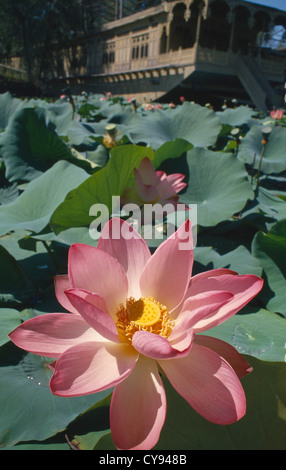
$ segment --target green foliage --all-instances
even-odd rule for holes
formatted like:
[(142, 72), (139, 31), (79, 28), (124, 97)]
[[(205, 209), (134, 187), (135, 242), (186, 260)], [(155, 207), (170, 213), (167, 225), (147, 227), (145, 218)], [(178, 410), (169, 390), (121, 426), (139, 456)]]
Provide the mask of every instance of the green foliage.
[(9, 2), (5, 0), (0, 0), (0, 52), (2, 57), (21, 57), (24, 63), (21, 65), (27, 70), (30, 80), (39, 79), (42, 71), (49, 72), (51, 64), (51, 57), (53, 52), (53, 46), (60, 49), (63, 43), (71, 37), (71, 32), (78, 30), (78, 19), (80, 12), (79, 2), (75, 0), (20, 0)]
[(90, 215), (90, 208), (95, 204), (100, 203), (106, 206), (110, 215), (112, 212), (112, 196), (121, 196), (128, 183), (133, 171), (139, 164), (143, 157), (147, 157), (153, 160), (153, 151), (149, 147), (129, 146), (119, 146), (111, 151), (111, 158), (105, 167), (93, 175), (76, 188), (74, 192), (70, 193), (63, 203), (56, 209), (51, 218), (51, 225), (56, 234), (68, 228), (75, 227), (90, 226), (96, 214)]
[[(264, 289), (244, 309), (226, 322), (210, 330), (209, 334), (233, 345), (253, 367), (254, 371), (243, 379), (248, 405), (246, 417), (231, 426), (214, 426), (197, 415), (165, 381), (168, 404), (167, 418), (156, 450), (193, 449), (285, 450), (286, 434), (285, 344), (286, 332), (285, 288), (286, 282), (286, 203), (285, 118), (278, 121), (257, 116), (253, 110), (245, 106), (217, 112), (187, 102), (175, 109), (166, 106), (150, 111), (140, 105), (135, 112), (131, 104), (118, 97), (106, 99), (98, 95), (74, 96), (75, 110), (66, 102), (49, 103), (43, 100), (19, 100), (6, 93), (0, 96), (0, 340), (0, 447), (10, 450), (64, 450), (73, 447), (85, 450), (114, 449), (109, 426), (110, 391), (86, 397), (68, 399), (52, 396), (48, 385), (51, 375), (50, 360), (24, 353), (12, 345), (7, 334), (23, 321), (46, 312), (62, 311), (55, 297), (53, 279), (56, 274), (66, 273), (68, 251), (71, 244), (78, 242), (96, 246), (97, 241), (90, 236), (90, 226), (95, 216), (89, 209), (97, 203), (106, 205), (110, 214), (112, 210), (112, 197), (122, 195), (126, 187), (132, 185), (134, 172), (144, 157), (148, 157), (156, 169), (172, 173), (184, 173), (187, 186), (180, 194), (180, 202), (198, 205), (197, 245), (194, 251), (194, 274), (216, 268), (229, 268), (241, 274), (251, 273), (265, 278)], [(115, 148), (109, 148), (104, 138), (108, 123), (116, 126)], [(264, 123), (273, 127), (267, 145), (261, 143)], [(147, 240), (153, 251), (162, 241)], [(36, 1), (26, 3), (36, 8)], [(259, 175), (257, 167), (261, 156), (261, 163)]]
[(181, 200), (187, 204), (197, 204), (198, 220), (198, 224), (205, 227), (212, 226), (229, 219), (233, 215), (241, 210), (243, 210), (249, 200), (253, 199), (253, 192), (244, 167), (232, 154), (221, 152), (216, 152), (200, 148), (195, 148), (187, 154), (187, 161), (190, 176), (188, 188), (182, 197)]

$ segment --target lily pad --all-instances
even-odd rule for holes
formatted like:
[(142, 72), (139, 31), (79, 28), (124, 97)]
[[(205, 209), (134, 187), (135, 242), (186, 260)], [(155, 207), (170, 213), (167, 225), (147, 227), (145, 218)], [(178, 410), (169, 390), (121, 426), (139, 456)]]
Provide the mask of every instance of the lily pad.
[(129, 129), (129, 135), (132, 141), (136, 143), (143, 142), (150, 145), (155, 150), (165, 143), (173, 140), (177, 138), (185, 139), (195, 147), (207, 147), (215, 143), (221, 128), (221, 124), (219, 119), (214, 112), (198, 105), (186, 102), (183, 105), (175, 109), (163, 110), (158, 110), (145, 116), (138, 115), (131, 121)]
[[(275, 126), (273, 126), (268, 142), (265, 147), (261, 164), (261, 171), (267, 174), (284, 172), (286, 170), (285, 155), (286, 128)], [(252, 165), (255, 155), (255, 161), (254, 168), (258, 169), (260, 157), (263, 149), (262, 138), (263, 140), (262, 126), (256, 125), (251, 128), (242, 141), (239, 147), (238, 158), (242, 161), (251, 165)]]
[(232, 345), (242, 354), (246, 354), (257, 358), (264, 361), (284, 362), (285, 358), (285, 352), (286, 324), (285, 319), (275, 313), (262, 308), (260, 309), (254, 306), (248, 305), (245, 308), (222, 324), (212, 329), (207, 332), (209, 336), (213, 336), (223, 340)]
[[(76, 190), (69, 194), (63, 202), (56, 209), (52, 215), (50, 222), (51, 226), (56, 234), (68, 229), (78, 227), (89, 227), (98, 215), (99, 209), (92, 214), (90, 212), (92, 207), (96, 204), (100, 204), (107, 212), (107, 218), (111, 215), (113, 208), (112, 196), (121, 196), (127, 184), (133, 173), (134, 168), (139, 165), (140, 161), (145, 157), (149, 157), (153, 161), (154, 153), (151, 147), (147, 148), (140, 146), (128, 145), (124, 145), (114, 148), (111, 152), (111, 158), (105, 167), (98, 171), (76, 188)], [(101, 214), (102, 222), (105, 220), (104, 214)]]
[(12, 230), (21, 230), (25, 229), (34, 232), (41, 232), (49, 222), (50, 217), (59, 204), (62, 202), (68, 193), (82, 183), (89, 175), (82, 169), (70, 163), (63, 161), (59, 161), (55, 165), (33, 181), (30, 182), (26, 189), (16, 200), (9, 204), (0, 207), (0, 235), (4, 235)]
[(259, 260), (254, 257), (245, 246), (241, 245), (233, 250), (222, 255), (221, 255), (215, 250), (211, 247), (196, 247), (194, 251), (194, 257), (197, 262), (205, 266), (205, 270), (209, 269), (226, 268), (238, 272), (238, 274), (253, 274), (261, 277), (262, 272), (262, 268), (260, 264)]
[[(183, 451), (198, 450), (285, 450), (286, 428), (286, 411), (285, 402), (286, 398), (285, 379), (286, 365), (282, 362), (264, 362), (249, 356), (245, 356), (246, 361), (253, 367), (253, 372), (242, 379), (242, 384), (246, 394), (247, 409), (246, 414), (241, 420), (230, 425), (224, 426), (211, 423), (203, 418), (193, 410), (185, 400), (175, 391), (166, 378), (162, 377), (168, 404), (166, 420), (161, 432), (160, 439), (152, 451), (176, 451), (175, 455), (171, 453), (171, 458), (175, 464), (188, 464), (190, 460), (190, 454)], [(95, 446), (93, 450), (116, 450), (112, 440), (111, 433), (103, 436)]]
[(216, 112), (216, 114), (219, 118), (222, 124), (227, 124), (234, 127), (236, 126), (240, 126), (244, 124), (247, 124), (252, 121), (252, 117), (254, 113), (253, 109), (247, 106), (240, 106), (236, 108), (228, 108), (225, 110)]
[(89, 170), (90, 166), (86, 161), (76, 159), (71, 153), (69, 148), (57, 134), (52, 123), (47, 121), (47, 115), (45, 108), (25, 108), (19, 110), (13, 115), (5, 132), (1, 140), (1, 154), (4, 160), (6, 168), (6, 177), (10, 182), (19, 181), (30, 181), (38, 177), (60, 160), (66, 160), (75, 163)]
[(32, 283), (26, 275), (24, 271), (13, 256), (2, 246), (0, 244), (0, 306), (9, 306), (14, 307), (31, 299), (31, 298), (34, 293), (34, 287)]
[(21, 322), (19, 313), (17, 310), (8, 308), (0, 308), (0, 346), (4, 345), (5, 344), (10, 341), (8, 334), (18, 326)]
[(286, 367), (285, 363), (269, 362), (264, 362), (252, 357), (247, 356), (246, 359), (253, 368), (253, 372), (241, 380), (246, 393), (247, 409), (245, 417), (233, 424), (226, 426), (219, 426), (205, 420), (192, 409), (183, 398), (178, 395), (165, 379), (164, 384), (167, 394), (168, 409), (166, 422), (161, 433), (160, 440), (153, 450), (174, 450), (179, 449), (184, 450), (285, 450), (286, 428), (286, 411), (285, 404), (286, 400), (285, 377)]
[(286, 218), (274, 224), (269, 233), (266, 233), (261, 231), (256, 234), (253, 241), (252, 250), (253, 255), (259, 260), (264, 270), (271, 293), (269, 293), (269, 298), (267, 301), (267, 308), (278, 313), (283, 314), (286, 318), (286, 260), (285, 256), (286, 250)]
[(21, 107), (23, 102), (19, 99), (18, 98), (14, 98), (12, 94), (9, 92), (5, 92), (7, 93), (0, 94), (0, 130), (4, 130), (8, 124), (9, 121), (16, 111), (18, 109)]
[(42, 441), (65, 429), (68, 423), (109, 394), (110, 390), (82, 397), (65, 398), (52, 395), (49, 388), (49, 381), (52, 373), (49, 367), (50, 360), (30, 354), (20, 355), (18, 350), (10, 343), (0, 349), (0, 386), (1, 390), (0, 403), (0, 447), (12, 446), (19, 442), (32, 441)]
[(180, 201), (186, 204), (197, 204), (197, 210), (198, 224), (206, 227), (213, 226), (221, 222), (229, 219), (236, 213), (244, 208), (248, 200), (253, 198), (253, 192), (247, 177), (244, 165), (235, 158), (232, 154), (220, 152), (215, 152), (208, 150), (199, 148), (195, 148), (187, 154), (187, 161), (189, 169), (189, 179), (187, 191), (180, 197)]

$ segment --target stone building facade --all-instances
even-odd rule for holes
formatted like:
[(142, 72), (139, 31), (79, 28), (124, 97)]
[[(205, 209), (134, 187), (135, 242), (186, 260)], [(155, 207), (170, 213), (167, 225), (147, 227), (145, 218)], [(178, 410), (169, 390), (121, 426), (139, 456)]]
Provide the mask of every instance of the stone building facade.
[(260, 109), (281, 105), (285, 80), (286, 62), (286, 54), (284, 49), (265, 47), (265, 34), (273, 30), (276, 25), (286, 29), (286, 13), (273, 8), (265, 7), (242, 0), (171, 0), (132, 15), (104, 24), (99, 31), (95, 31), (80, 40), (76, 46), (76, 62), (72, 68), (68, 53), (66, 56), (62, 81), (69, 85), (74, 93), (84, 90), (101, 93), (109, 92), (127, 97), (134, 97), (140, 100), (146, 99), (159, 100), (169, 99), (176, 90), (190, 98), (214, 96), (218, 98), (237, 98), (255, 105)]

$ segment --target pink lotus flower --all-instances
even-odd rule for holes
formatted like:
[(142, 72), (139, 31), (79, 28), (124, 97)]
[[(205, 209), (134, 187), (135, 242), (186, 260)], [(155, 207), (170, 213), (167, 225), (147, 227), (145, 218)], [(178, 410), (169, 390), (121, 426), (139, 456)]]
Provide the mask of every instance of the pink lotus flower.
[(145, 111), (146, 110), (153, 111), (154, 109), (154, 105), (150, 103), (146, 103), (144, 106)]
[(279, 109), (275, 110), (273, 110), (270, 112), (270, 116), (274, 119), (280, 120), (283, 119), (284, 114), (283, 110)]
[(124, 192), (121, 198), (122, 205), (131, 202), (141, 206), (144, 204), (154, 204), (158, 202), (162, 204), (169, 203), (176, 205), (179, 199), (178, 193), (187, 185), (181, 181), (185, 178), (184, 174), (176, 173), (169, 175), (162, 171), (156, 171), (153, 166), (150, 160), (146, 157), (140, 163), (138, 169), (134, 169), (134, 187), (127, 187)]
[[(237, 421), (245, 414), (246, 406), (245, 394), (239, 379), (252, 369), (232, 346), (218, 339), (198, 334), (221, 323), (236, 313), (260, 291), (263, 281), (255, 275), (240, 275), (227, 269), (218, 269), (191, 276), (193, 261), (193, 249), (187, 251), (180, 249), (182, 239), (191, 234), (189, 221), (182, 225), (176, 233), (161, 244), (152, 256), (146, 243), (130, 225), (119, 219), (112, 219), (103, 229), (97, 248), (81, 244), (72, 245), (69, 252), (68, 274), (55, 277), (55, 288), (57, 299), (69, 313), (44, 314), (28, 320), (15, 329), (10, 335), (11, 340), (19, 347), (36, 354), (56, 358), (55, 367), (50, 383), (51, 393), (65, 397), (70, 397), (94, 393), (114, 387), (110, 409), (110, 426), (115, 445), (120, 449), (151, 449), (158, 440), (166, 416), (166, 398), (158, 367), (167, 377), (173, 386), (191, 406), (206, 419), (214, 423), (225, 425)], [(110, 233), (117, 235), (111, 239)]]

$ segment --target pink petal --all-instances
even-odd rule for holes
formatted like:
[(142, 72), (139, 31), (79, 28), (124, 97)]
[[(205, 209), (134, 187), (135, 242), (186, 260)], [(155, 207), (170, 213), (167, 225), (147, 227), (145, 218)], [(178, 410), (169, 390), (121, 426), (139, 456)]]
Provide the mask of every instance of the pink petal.
[(262, 288), (263, 284), (263, 280), (255, 275), (238, 275), (233, 273), (232, 271), (228, 274), (222, 272), (220, 276), (218, 272), (216, 272), (213, 277), (212, 271), (207, 271), (203, 276), (199, 275), (192, 278), (186, 297), (196, 295), (203, 292), (218, 290), (227, 291), (231, 292), (234, 296), (232, 300), (224, 305), (215, 313), (197, 322), (194, 326), (194, 331), (197, 332), (204, 331), (217, 325), (228, 319), (244, 307), (251, 299), (255, 297)]
[(148, 450), (153, 448), (156, 444), (158, 440), (165, 420), (166, 412), (166, 397), (162, 382), (155, 361), (140, 356), (135, 368), (129, 376), (114, 389), (112, 396), (110, 410), (110, 415), (111, 431), (114, 443), (118, 449), (125, 450)]
[(49, 357), (57, 357), (70, 347), (76, 344), (86, 341), (104, 339), (92, 329), (89, 326), (79, 314), (55, 313), (43, 314), (28, 320), (23, 323), (12, 332), (9, 336), (12, 342), (21, 348), (32, 353)]
[(182, 319), (180, 316), (180, 321), (176, 325), (170, 335), (168, 339), (171, 343), (172, 347), (179, 351), (185, 351), (188, 347), (188, 351), (194, 336), (192, 326), (193, 320), (190, 312), (184, 312), (187, 313)]
[(150, 184), (145, 184), (142, 177), (140, 173), (136, 168), (134, 171), (134, 177), (135, 187), (140, 197), (144, 203), (152, 203), (152, 202), (157, 200), (159, 196), (159, 193), (155, 185)]
[(160, 180), (158, 187), (161, 198), (169, 198), (175, 195), (184, 188), (186, 187), (187, 183), (183, 183), (182, 180), (184, 179), (185, 175), (179, 174), (171, 174)]
[(189, 355), (183, 358), (159, 361), (159, 363), (172, 385), (176, 390), (198, 413), (211, 422), (223, 425), (231, 424), (244, 416), (246, 409), (246, 403), (244, 391), (238, 378), (230, 365), (224, 359), (214, 352), (209, 349), (194, 343)]
[(208, 348), (212, 350), (224, 358), (232, 367), (239, 378), (240, 379), (249, 373), (254, 369), (249, 365), (243, 357), (234, 347), (227, 343), (219, 339), (213, 337), (202, 335), (195, 335), (195, 343)]
[(71, 287), (84, 289), (97, 294), (105, 300), (109, 313), (114, 316), (118, 306), (126, 300), (128, 289), (128, 281), (124, 269), (118, 261), (107, 253), (97, 248), (88, 245), (80, 244), (73, 244), (69, 251), (69, 278), (71, 282)]
[(134, 367), (138, 356), (131, 347), (120, 343), (102, 343), (89, 341), (85, 343), (79, 344), (70, 348), (57, 359), (55, 371), (50, 382), (51, 391), (56, 395), (63, 396), (79, 396), (94, 393), (108, 389), (114, 386), (123, 380), (130, 374)]
[(191, 321), (190, 326), (194, 327), (201, 319), (207, 318), (211, 315), (217, 312), (221, 307), (229, 302), (234, 296), (231, 292), (219, 291), (207, 291), (188, 298), (184, 301), (181, 311), (182, 310), (177, 319), (176, 324), (178, 324), (186, 315), (190, 317)]
[(74, 313), (78, 313), (72, 304), (71, 304), (66, 295), (65, 292), (67, 290), (71, 287), (68, 275), (56, 275), (54, 279), (55, 290), (55, 294), (59, 303), (69, 312)]
[(156, 172), (156, 182), (158, 183), (160, 181), (165, 181), (163, 180), (167, 179), (167, 175), (164, 171), (158, 170)]
[(142, 159), (138, 168), (138, 170), (136, 170), (140, 175), (143, 184), (156, 186), (157, 182), (157, 178), (155, 169), (149, 158), (146, 157)]
[(178, 230), (158, 247), (145, 266), (140, 281), (141, 291), (143, 296), (149, 296), (153, 297), (167, 307), (169, 312), (179, 304), (185, 295), (191, 275), (193, 260), (192, 241), (192, 229), (189, 219)]
[(226, 274), (231, 275), (238, 275), (238, 273), (234, 271), (230, 270), (226, 268), (218, 268), (216, 269), (211, 270), (203, 272), (202, 272), (196, 275), (191, 279), (189, 289), (190, 287), (190, 295), (194, 295), (202, 291), (201, 286), (201, 281), (206, 280), (210, 278), (218, 277)]
[(172, 344), (168, 339), (156, 334), (146, 331), (139, 331), (134, 334), (132, 340), (132, 344), (136, 350), (145, 356), (149, 357), (153, 359), (168, 359), (182, 357), (189, 353), (191, 346), (193, 337), (193, 333), (191, 329), (186, 332), (184, 332), (184, 338), (180, 337), (178, 341), (179, 347), (180, 349), (176, 348), (176, 343)]
[(113, 218), (110, 222), (106, 224), (102, 231), (100, 239), (98, 241), (97, 247), (117, 259), (122, 266), (127, 275), (129, 285), (128, 296), (139, 298), (141, 294), (139, 283), (140, 277), (144, 267), (151, 255), (150, 251), (144, 239), (134, 230), (130, 224), (118, 218)]
[[(66, 292), (67, 297), (89, 325), (96, 330), (99, 334), (103, 336), (110, 341), (119, 342), (118, 336), (118, 332), (115, 324), (113, 320), (110, 315), (103, 310), (98, 307), (98, 304), (103, 300), (96, 295), (84, 290), (78, 289), (71, 289)], [(105, 303), (104, 301), (103, 308)]]

